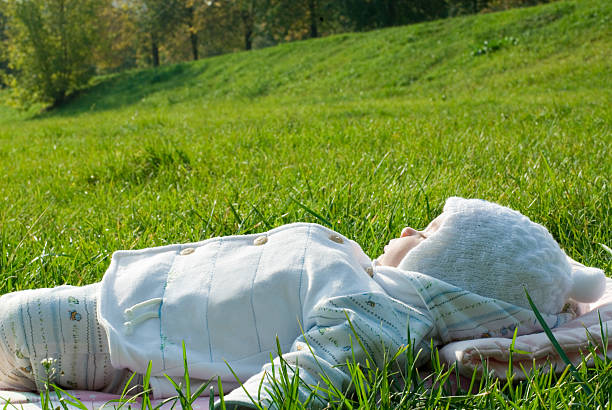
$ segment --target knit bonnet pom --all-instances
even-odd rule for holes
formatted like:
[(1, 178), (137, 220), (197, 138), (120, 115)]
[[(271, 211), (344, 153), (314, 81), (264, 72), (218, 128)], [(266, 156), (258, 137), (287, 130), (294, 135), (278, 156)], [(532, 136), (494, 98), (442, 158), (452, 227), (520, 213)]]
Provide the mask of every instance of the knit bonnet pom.
[(446, 201), (442, 222), (437, 231), (407, 253), (398, 266), (400, 269), (419, 272), (439, 279), (479, 295), (501, 300), (530, 309), (529, 304), (525, 295), (525, 288), (541, 313), (558, 314), (570, 298), (578, 302), (594, 302), (604, 293), (605, 276), (602, 270), (585, 267), (566, 256), (550, 233), (543, 226), (533, 222), (520, 213), (506, 207), (483, 200), (452, 197)]
[(572, 286), (568, 296), (577, 302), (591, 303), (596, 301), (603, 296), (605, 288), (605, 277), (604, 272), (600, 269), (585, 266), (573, 260), (568, 257), (570, 264), (572, 267)]

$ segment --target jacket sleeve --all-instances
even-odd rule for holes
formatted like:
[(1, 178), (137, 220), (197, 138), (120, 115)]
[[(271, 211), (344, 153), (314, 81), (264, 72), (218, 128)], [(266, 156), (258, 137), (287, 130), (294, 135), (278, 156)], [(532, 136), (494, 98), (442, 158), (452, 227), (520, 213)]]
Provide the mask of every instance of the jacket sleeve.
[[(313, 309), (314, 326), (298, 337), (292, 345), (291, 351), (282, 355), (290, 378), (297, 371), (300, 379), (306, 383), (300, 383), (298, 395), (302, 403), (315, 391), (317, 384), (323, 388), (329, 389), (323, 381), (323, 376), (343, 393), (348, 389), (351, 380), (347, 362), (351, 362), (353, 357), (357, 363), (365, 364), (368, 355), (374, 361), (374, 365), (380, 367), (401, 348), (408, 342), (408, 323), (410, 323), (410, 338), (415, 346), (428, 348), (428, 343), (421, 343), (433, 330), (432, 322), (426, 312), (421, 312), (385, 295), (369, 293), (330, 298)], [(263, 366), (261, 372), (248, 379), (241, 388), (237, 388), (225, 397), (225, 402), (228, 407), (254, 407), (251, 398), (265, 407), (276, 407), (271, 403), (273, 395), (282, 400), (289, 399), (282, 396), (282, 391), (275, 387), (282, 383), (281, 371), (281, 360), (277, 357), (272, 362)], [(309, 408), (323, 408), (327, 402), (325, 392), (318, 391), (318, 395), (310, 397)]]

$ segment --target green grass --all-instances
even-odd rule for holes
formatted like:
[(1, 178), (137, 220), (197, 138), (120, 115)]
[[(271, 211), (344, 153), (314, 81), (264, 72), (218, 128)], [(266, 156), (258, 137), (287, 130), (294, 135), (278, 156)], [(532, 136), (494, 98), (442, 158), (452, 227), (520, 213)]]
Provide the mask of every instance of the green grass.
[[(300, 220), (321, 222), (314, 213), (331, 222), (334, 229), (358, 241), (372, 258), (406, 225), (422, 227), (440, 211), (446, 197), (453, 195), (484, 198), (515, 208), (546, 226), (572, 258), (610, 273), (612, 258), (600, 244), (612, 247), (610, 235), (611, 116), (611, 3), (597, 0), (557, 2), (543, 6), (294, 43), (149, 70), (139, 70), (101, 78), (62, 109), (47, 113), (19, 112), (0, 104), (0, 293), (34, 287), (90, 283), (100, 279), (108, 265), (111, 251), (199, 240), (218, 235), (264, 231), (275, 226)], [(550, 403), (559, 403), (575, 386), (567, 374), (556, 397), (556, 382), (546, 387)], [(587, 378), (607, 387), (606, 372), (594, 373)], [(491, 384), (489, 397), (507, 394), (503, 386)], [(517, 399), (521, 406), (530, 406), (532, 390)]]

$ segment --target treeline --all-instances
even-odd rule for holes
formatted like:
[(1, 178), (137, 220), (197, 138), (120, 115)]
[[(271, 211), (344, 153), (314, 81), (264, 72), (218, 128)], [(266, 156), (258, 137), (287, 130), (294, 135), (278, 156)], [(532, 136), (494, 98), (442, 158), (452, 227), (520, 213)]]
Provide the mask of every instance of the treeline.
[(0, 0), (0, 84), (9, 85), (17, 101), (41, 101), (53, 105), (61, 104), (70, 93), (87, 83), (93, 75), (128, 69), (197, 59), (207, 56), (274, 45), (279, 43), (323, 36), (346, 31), (362, 31), (459, 15), (532, 5), (550, 0)]

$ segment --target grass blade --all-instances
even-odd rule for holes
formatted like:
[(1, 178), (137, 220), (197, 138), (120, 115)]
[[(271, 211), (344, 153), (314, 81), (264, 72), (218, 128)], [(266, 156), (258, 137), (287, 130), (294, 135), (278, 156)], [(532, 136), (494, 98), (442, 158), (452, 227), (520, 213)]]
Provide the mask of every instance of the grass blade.
[(592, 394), (592, 391), (581, 376), (575, 367), (571, 362), (566, 354), (559, 344), (554, 335), (532, 300), (526, 288), (524, 288), (528, 301), (537, 319), (554, 348), (557, 352), (565, 364), (569, 367), (570, 371), (576, 380), (580, 382), (583, 389), (588, 395)]
[(303, 204), (297, 200), (292, 196), (288, 197), (295, 203), (307, 212), (325, 224), (331, 228), (334, 226), (329, 220), (325, 218), (315, 211)]

